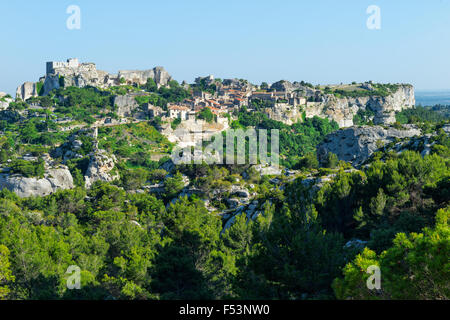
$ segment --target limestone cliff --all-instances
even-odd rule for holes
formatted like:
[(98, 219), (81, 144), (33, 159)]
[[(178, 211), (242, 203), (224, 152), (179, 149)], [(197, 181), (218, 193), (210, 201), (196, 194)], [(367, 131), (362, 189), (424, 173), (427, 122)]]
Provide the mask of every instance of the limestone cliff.
[(415, 126), (406, 124), (404, 129), (398, 129), (391, 127), (385, 128), (381, 126), (371, 126), (351, 127), (339, 130), (328, 135), (322, 143), (318, 145), (317, 150), (318, 159), (322, 163), (324, 162), (328, 153), (331, 152), (337, 155), (340, 160), (351, 162), (354, 166), (358, 166), (370, 157), (370, 155), (382, 146), (397, 139), (409, 138), (421, 135), (421, 131)]
[(348, 127), (353, 125), (353, 118), (359, 110), (371, 110), (374, 114), (373, 120), (374, 124), (390, 124), (395, 122), (395, 113), (404, 109), (414, 107), (415, 103), (414, 88), (410, 85), (400, 85), (396, 91), (386, 96), (370, 95), (371, 96), (352, 98), (354, 97), (343, 97), (339, 98), (331, 94), (327, 94), (319, 96), (320, 102), (307, 103), (305, 110), (306, 117), (311, 117), (315, 115), (328, 118), (337, 122), (340, 127)]
[[(376, 124), (390, 124), (395, 122), (395, 113), (404, 109), (414, 107), (415, 103), (414, 87), (412, 85), (402, 84), (386, 86), (384, 94), (381, 94), (377, 87), (384, 86), (370, 83), (315, 87), (310, 84), (302, 82), (291, 82), (283, 80), (271, 85), (270, 89), (274, 92), (279, 94), (284, 92), (289, 94), (290, 100), (295, 97), (303, 97), (307, 99), (306, 104), (299, 105), (299, 112), (305, 112), (305, 116), (308, 118), (316, 116), (336, 121), (340, 127), (348, 127), (353, 125), (353, 117), (360, 111), (369, 111), (373, 115), (371, 120)], [(298, 118), (298, 114), (291, 109), (281, 115), (280, 110), (281, 105), (277, 107), (277, 103), (275, 103), (272, 112), (267, 113), (272, 119), (282, 121), (286, 123), (296, 122)], [(351, 92), (355, 90), (365, 93), (360, 96), (352, 97)], [(338, 94), (339, 91), (346, 91), (348, 95)], [(294, 103), (294, 107), (298, 106)]]
[[(68, 59), (67, 62), (47, 62), (46, 75), (39, 80), (43, 82), (43, 94), (47, 95), (51, 90), (71, 86), (80, 87), (92, 86), (102, 88), (107, 88), (111, 86), (116, 86), (122, 84), (124, 80), (126, 84), (137, 84), (142, 85), (146, 83), (148, 78), (152, 78), (158, 86), (165, 86), (173, 78), (161, 67), (156, 67), (149, 70), (119, 71), (118, 75), (114, 75), (102, 70), (98, 70), (94, 63), (79, 63), (77, 59)], [(19, 99), (25, 100), (31, 97), (38, 95), (36, 83), (27, 82), (17, 88), (16, 94)]]
[(153, 79), (158, 86), (165, 86), (169, 84), (167, 83), (173, 79), (166, 70), (162, 67), (156, 67), (149, 70), (123, 70), (119, 71), (118, 78), (123, 79), (128, 83), (136, 83), (142, 85), (146, 84), (148, 78)]
[(106, 72), (97, 69), (94, 63), (83, 63), (76, 67), (63, 67), (51, 69), (49, 73), (46, 74), (44, 82), (44, 95), (48, 94), (51, 90), (60, 88), (62, 86), (64, 87), (73, 86), (77, 87), (94, 86), (102, 88), (115, 84), (115, 79)]
[(24, 100), (25, 100), (31, 97), (38, 96), (37, 88), (37, 84), (32, 82), (25, 82), (17, 88), (16, 93), (16, 97), (21, 99)]
[(265, 108), (265, 112), (271, 119), (282, 122), (288, 125), (291, 125), (296, 122), (301, 121), (302, 117), (302, 113), (299, 107), (290, 105), (286, 103), (277, 103), (271, 108)]
[(117, 114), (122, 117), (129, 116), (130, 116), (135, 109), (139, 107), (138, 103), (137, 103), (135, 97), (136, 99), (137, 94), (128, 94), (126, 95), (119, 95), (114, 97), (114, 101), (113, 104), (118, 107), (117, 108)]

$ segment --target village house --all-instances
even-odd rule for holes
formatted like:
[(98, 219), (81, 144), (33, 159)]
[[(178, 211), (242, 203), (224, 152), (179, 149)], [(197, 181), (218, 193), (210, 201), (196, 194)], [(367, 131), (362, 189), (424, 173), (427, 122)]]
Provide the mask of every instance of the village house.
[(188, 117), (190, 109), (190, 108), (184, 106), (178, 105), (169, 105), (168, 108), (168, 114), (169, 118), (175, 119), (177, 118), (183, 120), (188, 120), (189, 117)]
[(145, 103), (143, 107), (147, 112), (149, 116), (149, 117), (153, 118), (158, 116), (162, 116), (166, 113), (161, 107), (155, 106), (149, 103)]

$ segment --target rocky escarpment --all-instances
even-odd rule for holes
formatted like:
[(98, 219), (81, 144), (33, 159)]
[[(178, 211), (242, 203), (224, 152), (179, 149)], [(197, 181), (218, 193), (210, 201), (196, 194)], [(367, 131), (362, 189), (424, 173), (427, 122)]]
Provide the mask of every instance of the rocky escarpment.
[[(277, 92), (287, 92), (298, 97), (303, 97), (307, 99), (306, 105), (301, 106), (307, 118), (317, 116), (336, 121), (340, 127), (348, 127), (353, 125), (353, 117), (360, 111), (368, 111), (372, 114), (371, 119), (375, 124), (390, 124), (395, 122), (395, 113), (404, 109), (414, 107), (415, 101), (414, 86), (406, 84), (390, 85), (384, 86), (385, 89), (384, 94), (380, 94), (376, 84), (366, 83), (356, 85), (328, 86), (328, 92), (323, 88), (319, 88), (303, 82), (291, 82), (283, 80), (272, 84), (270, 89)], [(296, 114), (289, 115), (285, 113), (284, 117), (289, 117), (291, 122), (295, 122), (298, 118)], [(352, 97), (352, 90), (365, 93), (359, 96)], [(273, 119), (280, 118), (275, 109)], [(329, 93), (336, 89), (335, 93)], [(348, 94), (341, 94), (345, 92)]]
[[(121, 71), (116, 75), (97, 69), (95, 63), (79, 63), (77, 59), (70, 59), (65, 62), (47, 62), (47, 70), (46, 75), (39, 80), (43, 86), (42, 94), (47, 95), (51, 90), (63, 87), (73, 86), (81, 88), (81, 87), (92, 86), (102, 88), (106, 88), (123, 84), (135, 84), (144, 85), (149, 78), (153, 79), (158, 87), (167, 85), (173, 78), (161, 67), (156, 67), (152, 69), (146, 70)], [(31, 97), (36, 96), (42, 92), (37, 92), (37, 83), (27, 82), (17, 88), (16, 97), (25, 100)]]
[(395, 122), (395, 113), (404, 109), (414, 107), (415, 103), (414, 88), (410, 85), (399, 85), (398, 89), (394, 92), (386, 96), (380, 96), (375, 94), (370, 96), (353, 98), (354, 97), (337, 97), (331, 94), (319, 96), (320, 102), (308, 103), (305, 110), (307, 118), (316, 115), (329, 118), (336, 121), (340, 127), (347, 127), (353, 125), (353, 117), (357, 114), (359, 110), (366, 111), (370, 111), (374, 114), (372, 119), (375, 124), (391, 124)]
[(115, 78), (104, 71), (99, 70), (98, 71), (94, 63), (87, 63), (79, 65), (78, 67), (62, 67), (48, 70), (48, 71), (44, 79), (44, 90), (43, 94), (46, 95), (54, 89), (57, 89), (61, 87), (67, 87), (72, 86), (82, 88), (80, 87), (93, 86), (103, 88), (113, 85), (117, 83)]
[(271, 119), (282, 122), (288, 125), (291, 125), (296, 122), (301, 121), (302, 117), (302, 113), (300, 107), (290, 105), (286, 103), (277, 103), (271, 108), (265, 108), (265, 112), (269, 117)]
[(377, 150), (387, 143), (395, 141), (395, 139), (403, 139), (421, 135), (421, 131), (413, 125), (409, 125), (402, 129), (398, 129), (391, 127), (385, 128), (381, 126), (371, 126), (353, 127), (342, 129), (328, 135), (322, 143), (318, 145), (317, 150), (318, 159), (322, 163), (324, 163), (329, 152), (336, 154), (340, 160), (343, 160), (351, 163), (355, 166), (361, 165), (366, 160)]
[(16, 97), (21, 98), (19, 99), (25, 100), (31, 97), (37, 96), (38, 95), (37, 88), (37, 83), (29, 82), (25, 82), (17, 88), (16, 93)]
[(117, 108), (117, 114), (122, 117), (126, 116), (130, 116), (139, 106), (135, 98), (140, 94), (128, 94), (126, 95), (119, 95), (114, 97), (114, 99), (113, 103)]
[(74, 187), (72, 175), (66, 166), (60, 166), (60, 167), (47, 169), (43, 178), (33, 177), (27, 177), (17, 174), (0, 174), (0, 189), (5, 188), (15, 193), (20, 197), (45, 196), (56, 192), (57, 190), (70, 189)]
[(148, 70), (121, 70), (118, 74), (118, 78), (124, 80), (128, 83), (136, 83), (141, 85), (145, 84), (149, 78), (153, 79), (158, 86), (165, 86), (173, 79), (163, 67), (156, 67)]

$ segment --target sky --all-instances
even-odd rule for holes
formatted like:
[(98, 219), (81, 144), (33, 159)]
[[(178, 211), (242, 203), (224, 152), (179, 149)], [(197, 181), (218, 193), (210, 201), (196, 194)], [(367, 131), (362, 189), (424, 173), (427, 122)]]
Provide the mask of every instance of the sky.
[[(450, 90), (450, 0), (344, 0), (340, 1), (324, 0), (307, 1), (297, 0), (229, 0), (137, 1), (70, 0), (12, 1), (0, 0), (0, 90), (15, 95), (16, 87), (26, 81), (36, 81), (45, 74), (45, 61), (63, 61), (73, 56), (84, 62), (95, 62), (98, 69), (116, 74), (118, 70), (147, 69), (162, 65), (176, 80), (192, 83), (196, 77), (212, 74), (219, 78), (243, 78), (258, 84), (264, 81), (270, 83), (280, 80), (298, 81), (302, 80), (316, 84), (331, 84), (368, 81), (396, 83), (410, 83), (420, 90)], [(380, 29), (369, 29), (366, 23), (370, 16), (366, 11), (371, 4), (380, 7)], [(71, 15), (65, 11), (72, 5), (80, 7), (80, 29), (67, 29), (67, 21)]]

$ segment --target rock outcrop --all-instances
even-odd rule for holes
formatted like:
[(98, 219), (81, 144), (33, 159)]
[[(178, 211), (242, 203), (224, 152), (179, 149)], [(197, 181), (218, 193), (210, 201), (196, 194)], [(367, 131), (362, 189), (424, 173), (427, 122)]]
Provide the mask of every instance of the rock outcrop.
[(132, 112), (139, 106), (135, 99), (137, 95), (138, 94), (126, 94), (128, 95), (123, 95), (115, 96), (114, 99), (113, 104), (118, 107), (117, 108), (117, 114), (122, 117), (127, 116), (131, 116)]
[(113, 172), (116, 160), (115, 155), (108, 155), (106, 151), (101, 149), (99, 149), (91, 153), (90, 157), (90, 161), (84, 177), (85, 179), (85, 187), (90, 188), (94, 182), (99, 181), (103, 181), (110, 182), (115, 180), (119, 178), (119, 174)]
[(166, 70), (162, 67), (156, 67), (148, 70), (123, 70), (119, 71), (118, 76), (119, 79), (124, 79), (127, 84), (136, 83), (142, 85), (146, 84), (149, 77), (154, 80), (158, 87), (161, 86), (165, 86), (169, 84), (167, 83), (173, 79)]
[(57, 190), (70, 189), (74, 187), (72, 175), (71, 174), (67, 167), (62, 166), (59, 168), (48, 169), (45, 173), (44, 178), (40, 178), (32, 177), (28, 178), (18, 174), (0, 174), (0, 189), (5, 188), (15, 193), (20, 197), (45, 196), (56, 192)]
[(80, 87), (93, 86), (104, 88), (113, 85), (118, 84), (117, 79), (106, 72), (97, 69), (95, 63), (78, 63), (78, 60), (74, 59), (69, 59), (67, 63), (63, 63), (47, 62), (47, 73), (44, 82), (44, 95), (48, 94), (51, 90), (70, 86)]
[(19, 98), (23, 100), (27, 100), (28, 98), (38, 96), (37, 87), (37, 83), (29, 82), (25, 82), (17, 88), (16, 93), (16, 98)]
[(404, 109), (414, 107), (415, 103), (414, 88), (410, 85), (399, 85), (398, 89), (390, 95), (384, 96), (373, 95), (369, 96), (353, 98), (354, 97), (343, 97), (339, 98), (331, 94), (320, 95), (315, 98), (318, 102), (308, 102), (305, 109), (306, 117), (312, 117), (316, 115), (321, 117), (325, 117), (336, 121), (340, 127), (347, 127), (353, 125), (353, 118), (359, 110), (371, 110), (374, 114), (373, 120), (374, 124), (391, 124), (395, 122), (395, 113)]
[(397, 139), (409, 138), (421, 135), (421, 130), (412, 125), (405, 126), (404, 130), (391, 127), (385, 128), (381, 126), (369, 126), (353, 127), (342, 129), (328, 135), (322, 143), (317, 146), (317, 153), (319, 162), (324, 163), (328, 153), (331, 152), (337, 155), (339, 159), (349, 162), (356, 166), (360, 165), (369, 158), (371, 154), (384, 145)]
[[(46, 75), (39, 81), (43, 81), (43, 95), (47, 95), (51, 90), (63, 87), (73, 86), (81, 88), (88, 86), (92, 86), (102, 88), (106, 88), (119, 85), (125, 81), (126, 84), (137, 84), (142, 85), (146, 83), (148, 78), (152, 78), (158, 86), (166, 86), (173, 78), (161, 67), (156, 67), (149, 70), (137, 71), (119, 71), (117, 75), (111, 74), (105, 71), (98, 70), (94, 63), (81, 63), (76, 59), (68, 59), (67, 62), (47, 62)], [(36, 87), (36, 83), (28, 83), (28, 82), (17, 88), (17, 96), (24, 100), (37, 95)]]
[[(369, 111), (373, 114), (372, 121), (376, 124), (390, 124), (395, 122), (395, 113), (404, 109), (414, 107), (415, 103), (414, 89), (412, 85), (404, 84), (399, 84), (395, 86), (389, 86), (384, 89), (391, 93), (387, 95), (381, 95), (374, 87), (371, 83), (365, 83), (358, 85), (353, 85), (353, 89), (361, 91), (366, 91), (366, 95), (359, 97), (354, 97), (336, 94), (329, 93), (323, 88), (317, 88), (302, 82), (291, 82), (283, 80), (271, 85), (270, 90), (280, 93), (288, 93), (290, 98), (298, 97), (302, 97), (307, 99), (306, 105), (301, 103), (301, 109), (297, 112), (292, 112), (292, 110), (281, 110), (287, 108), (280, 104), (274, 103), (272, 110), (267, 114), (273, 119), (289, 124), (295, 122), (299, 119), (302, 112), (305, 112), (305, 117), (310, 118), (316, 116), (336, 121), (340, 127), (348, 127), (353, 125), (353, 117), (360, 111)], [(334, 90), (340, 89), (346, 87), (332, 86)], [(351, 89), (347, 89), (350, 94)]]
[(288, 125), (291, 125), (296, 122), (301, 121), (302, 117), (302, 112), (297, 106), (293, 106), (286, 103), (275, 103), (273, 108), (265, 108), (265, 112), (269, 117), (271, 119), (282, 122)]

